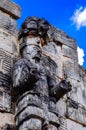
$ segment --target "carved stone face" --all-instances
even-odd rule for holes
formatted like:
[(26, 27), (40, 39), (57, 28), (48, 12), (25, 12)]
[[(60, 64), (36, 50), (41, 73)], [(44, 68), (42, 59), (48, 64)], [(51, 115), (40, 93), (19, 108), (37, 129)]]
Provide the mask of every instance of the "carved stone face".
[(21, 53), (22, 57), (28, 60), (34, 60), (36, 57), (39, 61), (40, 60), (41, 54), (41, 42), (39, 37), (33, 37), (31, 38), (27, 36), (27, 38), (26, 36), (24, 42), (25, 40), (25, 46), (22, 48)]
[(36, 22), (31, 20), (31, 21), (27, 23), (26, 27), (29, 29), (37, 29), (37, 23)]
[(41, 56), (41, 52), (39, 48), (38, 47), (33, 45), (31, 45), (24, 47), (24, 48), (22, 52), (22, 57), (28, 60), (28, 61), (31, 60), (36, 60), (34, 59), (38, 60), (36, 59), (40, 60)]
[(46, 40), (47, 34), (48, 29), (49, 31), (50, 24), (48, 23), (49, 22), (42, 18), (43, 19), (41, 19), (37, 17), (28, 17), (24, 22), (21, 27), (20, 31), (19, 32), (19, 36), (18, 37), (19, 39), (26, 35), (26, 36), (29, 35), (40, 36), (44, 39)]

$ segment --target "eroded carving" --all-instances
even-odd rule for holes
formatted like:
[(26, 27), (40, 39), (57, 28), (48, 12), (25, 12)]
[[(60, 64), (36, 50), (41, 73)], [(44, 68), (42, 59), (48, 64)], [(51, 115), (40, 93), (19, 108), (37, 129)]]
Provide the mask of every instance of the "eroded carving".
[[(47, 45), (47, 32), (49, 29), (50, 25), (45, 19), (41, 19), (37, 17), (28, 17), (22, 25), (19, 35), (20, 45), (20, 49), (21, 59), (17, 61), (14, 65), (13, 72), (13, 88), (15, 92), (16, 95), (21, 95), (17, 105), (17, 107), (19, 103), (20, 105), (20, 101), (25, 99), (22, 97), (22, 94), (28, 92), (28, 95), (34, 95), (32, 96), (37, 95), (39, 100), (42, 102), (42, 106), (40, 106), (39, 112), (44, 111), (44, 115), (46, 116), (40, 117), (40, 113), (38, 116), (39, 119), (42, 118), (42, 125), (40, 129), (41, 130), (43, 125), (44, 126), (47, 128), (49, 124), (49, 122), (51, 122), (52, 126), (54, 127), (58, 126), (56, 122), (54, 121), (50, 121), (48, 112), (53, 113), (53, 117), (55, 120), (55, 115), (57, 118), (56, 105), (55, 107), (56, 101), (57, 101), (65, 94), (71, 90), (71, 86), (70, 83), (65, 80), (63, 80), (59, 83), (58, 84), (54, 76), (55, 70), (57, 66), (55, 62), (56, 61), (53, 61), (51, 57), (48, 56), (43, 54), (43, 50), (42, 45), (43, 47), (46, 43)], [(18, 126), (21, 126), (21, 122), (24, 122), (28, 119), (26, 118), (31, 118), (29, 113), (28, 112), (28, 110), (31, 106), (35, 107), (34, 103), (32, 104), (27, 104), (22, 110), (18, 111), (17, 110), (17, 115), (16, 119), (18, 119), (19, 125), (17, 122)], [(35, 112), (33, 113), (33, 114), (36, 119), (37, 117), (37, 116)], [(38, 106), (36, 105), (37, 106), (33, 109), (36, 111), (37, 108), (36, 107), (39, 107), (39, 103)], [(24, 115), (24, 119), (21, 119), (22, 116), (21, 116), (23, 113)], [(32, 119), (32, 123), (34, 124), (34, 119)], [(20, 127), (22, 130), (24, 127), (23, 125), (22, 128)], [(29, 129), (29, 125), (28, 128), (26, 129)], [(45, 62), (48, 61), (48, 63)], [(27, 97), (30, 98), (29, 96)], [(28, 113), (26, 114), (24, 113)]]
[(1, 92), (0, 97), (0, 110), (5, 111), (10, 111), (11, 109), (11, 103), (10, 92), (11, 78), (11, 62), (12, 58), (11, 60), (11, 55), (2, 49), (0, 49), (0, 94)]

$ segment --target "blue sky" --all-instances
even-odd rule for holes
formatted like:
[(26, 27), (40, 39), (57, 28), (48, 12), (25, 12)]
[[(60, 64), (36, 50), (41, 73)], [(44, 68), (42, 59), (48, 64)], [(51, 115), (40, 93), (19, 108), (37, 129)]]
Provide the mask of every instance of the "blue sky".
[[(21, 24), (25, 19), (26, 17), (31, 16), (37, 16), (42, 18), (42, 17), (49, 21), (50, 23), (58, 28), (59, 28), (65, 32), (70, 36), (76, 39), (77, 43), (79, 47), (79, 54), (81, 65), (83, 64), (84, 68), (86, 68), (86, 1), (84, 0), (12, 0), (16, 3), (21, 6), (22, 12), (21, 17), (18, 21), (18, 28), (20, 28)], [(81, 57), (83, 57), (84, 55), (84, 63), (83, 60)]]

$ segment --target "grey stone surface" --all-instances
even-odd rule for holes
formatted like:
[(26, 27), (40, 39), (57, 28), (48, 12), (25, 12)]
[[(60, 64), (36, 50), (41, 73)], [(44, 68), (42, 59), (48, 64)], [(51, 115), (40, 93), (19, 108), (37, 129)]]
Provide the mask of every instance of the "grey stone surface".
[(62, 48), (62, 55), (71, 59), (78, 61), (78, 57), (77, 50), (71, 48), (65, 45), (63, 45)]
[(52, 130), (50, 129), (54, 130), (58, 130), (59, 129), (55, 126), (51, 124), (50, 123), (48, 130)]
[[(75, 40), (59, 29), (57, 29), (49, 24), (45, 19), (41, 19), (37, 17), (30, 17), (23, 23), (21, 28), (19, 32), (19, 36), (17, 38), (16, 21), (14, 21), (20, 17), (20, 8), (14, 3), (10, 0), (1, 0), (0, 3), (0, 42), (1, 40), (0, 47), (0, 130), (4, 129), (9, 130), (8, 127), (5, 129), (6, 123), (16, 127), (10, 130), (12, 130), (43, 130), (67, 130), (65, 129), (72, 130), (85, 130), (86, 122), (86, 71), (82, 67), (78, 65), (77, 49), (77, 45)], [(11, 68), (12, 70), (13, 64), (17, 61), (15, 60), (20, 58), (24, 58), (29, 61), (34, 63), (37, 66), (30, 68), (29, 64), (24, 64), (31, 69), (27, 75), (25, 68), (22, 75), (20, 76), (18, 75), (14, 77), (21, 77), (22, 83), (24, 83), (22, 76), (30, 76), (35, 73), (35, 78), (39, 79), (36, 85), (31, 84), (34, 78), (30, 80), (30, 84), (19, 84), (16, 89), (10, 88), (12, 75)], [(71, 83), (72, 87), (72, 91), (71, 91), (63, 96), (63, 90), (58, 88), (59, 84), (64, 80)], [(14, 120), (14, 116), (11, 112), (11, 107), (12, 103), (15, 116), (16, 122)], [(56, 100), (55, 94), (62, 95), (59, 100)], [(18, 74), (21, 74), (20, 72), (21, 68), (21, 64), (19, 64), (19, 68)], [(52, 85), (54, 89), (53, 94), (50, 94), (51, 91)], [(57, 87), (58, 92), (56, 92), (54, 87)], [(11, 100), (10, 93), (13, 99)], [(20, 53), (19, 54), (18, 49), (20, 49)], [(10, 89), (12, 89), (11, 94)], [(26, 49), (23, 48), (26, 46)]]
[(65, 117), (61, 116), (60, 117), (60, 125), (59, 130), (66, 130), (67, 128), (67, 121)]
[(10, 81), (11, 77), (11, 55), (2, 49), (0, 49), (0, 90), (1, 94), (0, 97), (1, 95), (0, 102), (0, 107), (2, 110), (3, 111), (8, 111), (9, 112), (11, 108), (11, 98), (9, 92), (10, 94), (10, 85), (11, 79)]
[(7, 31), (1, 28), (0, 31), (0, 39), (1, 43), (0, 44), (0, 48), (6, 51), (9, 55), (12, 54), (11, 56), (14, 55), (18, 56), (18, 50), (17, 37), (14, 33), (14, 35), (11, 34)]
[(68, 94), (69, 97), (75, 101), (83, 105), (84, 107), (86, 104), (85, 98), (86, 94), (85, 96), (86, 89), (84, 85), (83, 86), (83, 82), (79, 82), (75, 80), (71, 79), (72, 89), (73, 90), (69, 93)]
[[(11, 97), (9, 96), (10, 95), (5, 92), (2, 92), (2, 95), (0, 95), (0, 109), (1, 111), (10, 112), (11, 106)], [(0, 91), (0, 93), (1, 93), (1, 92)]]
[(28, 119), (32, 117), (33, 116), (36, 118), (38, 118), (42, 120), (45, 119), (46, 116), (43, 110), (44, 109), (37, 108), (39, 107), (31, 106), (27, 106), (29, 107), (25, 107), (27, 108), (23, 110), (20, 114), (16, 116), (16, 122), (18, 126), (23, 120), (24, 120), (28, 118)]
[(21, 14), (20, 7), (18, 5), (13, 2), (9, 0), (1, 0), (0, 3), (0, 9), (5, 12), (7, 13), (16, 19), (20, 18), (20, 12)]
[[(40, 120), (40, 118), (42, 123), (44, 119), (45, 122), (47, 118), (47, 121), (52, 122), (52, 124), (56, 124), (56, 126), (59, 126), (59, 119), (54, 113), (47, 111), (47, 115), (46, 116), (46, 111), (37, 107), (33, 106), (27, 106), (29, 107), (25, 107), (27, 108), (25, 109), (20, 113), (19, 114), (18, 116), (17, 114), (16, 120), (17, 126), (18, 124), (21, 128), (21, 125), (20, 125), (23, 120), (24, 119), (25, 120), (26, 119), (30, 120), (28, 119), (32, 119), (30, 118), (32, 117), (36, 118), (33, 120), (38, 119)], [(44, 104), (45, 106), (47, 105), (45, 104)], [(42, 125), (43, 127), (43, 124)]]
[[(59, 45), (57, 46), (55, 42), (49, 42), (47, 45), (43, 46), (44, 54), (47, 55), (56, 63), (57, 67), (55, 68), (55, 72), (53, 71), (55, 76), (58, 78), (58, 77), (61, 78), (62, 78), (62, 61), (63, 63), (62, 56), (62, 52), (61, 47), (62, 49), (61, 45)], [(52, 64), (51, 62), (50, 64)], [(60, 59), (60, 60), (59, 61), (59, 59)]]
[(55, 42), (49, 42), (47, 45), (43, 46), (43, 49), (55, 57), (59, 58), (58, 59), (62, 57), (62, 51), (61, 50), (62, 46), (58, 44), (58, 47)]
[(32, 118), (26, 121), (20, 126), (19, 130), (42, 130), (42, 121), (39, 119)]
[(69, 107), (67, 107), (67, 114), (68, 118), (72, 119), (78, 122), (79, 123), (84, 124), (82, 125), (86, 124), (86, 118), (85, 120), (86, 114), (86, 107), (82, 106), (79, 104), (78, 105), (78, 107), (75, 107), (77, 104), (75, 101), (76, 105), (73, 105), (75, 104), (71, 102), (73, 101), (69, 101), (68, 104)]
[(16, 29), (17, 25), (16, 22), (12, 17), (1, 11), (0, 12), (0, 27), (4, 29), (10, 33), (14, 34), (12, 35), (16, 34)]
[(0, 130), (4, 129), (7, 130), (9, 128), (5, 129), (6, 124), (10, 125), (14, 125), (14, 115), (12, 113), (12, 103), (13, 105), (11, 98), (11, 82), (12, 84), (11, 77), (11, 69), (13, 65), (13, 58), (15, 58), (17, 53), (18, 56), (17, 45), (17, 36), (16, 31), (17, 33), (16, 26), (16, 21), (14, 21), (20, 17), (20, 8), (10, 0), (1, 0), (0, 3)]
[[(34, 93), (30, 94), (32, 93), (28, 92), (25, 92), (27, 93), (24, 95), (23, 94), (20, 100), (19, 98), (19, 101), (17, 103), (17, 108), (16, 109), (17, 113), (21, 112), (23, 109), (32, 104), (33, 106), (37, 106), (38, 107), (43, 108), (42, 102), (40, 98)], [(34, 97), (33, 95), (34, 94)]]
[(70, 47), (76, 50), (77, 46), (75, 39), (74, 39), (70, 37), (65, 33), (59, 29), (55, 28), (57, 27), (51, 26), (48, 32), (48, 36), (50, 40), (50, 41), (54, 41), (58, 43), (56, 44), (60, 43), (58, 44), (62, 44)]
[(1, 112), (0, 112), (0, 130), (2, 130), (6, 124), (12, 125), (13, 123), (13, 126), (15, 122), (14, 121), (14, 115), (10, 113), (4, 112), (5, 113)]
[(56, 103), (56, 109), (59, 114), (60, 115), (65, 116), (66, 112), (66, 98), (65, 100), (61, 99)]
[(86, 127), (83, 126), (83, 125), (69, 119), (67, 119), (67, 129), (70, 130), (72, 129), (70, 128), (80, 130), (85, 130), (86, 128)]
[(68, 77), (66, 78), (70, 78), (80, 81), (79, 71), (76, 71), (76, 67), (78, 68), (78, 66), (76, 66), (75, 62), (74, 60), (66, 57), (63, 57), (63, 73)]

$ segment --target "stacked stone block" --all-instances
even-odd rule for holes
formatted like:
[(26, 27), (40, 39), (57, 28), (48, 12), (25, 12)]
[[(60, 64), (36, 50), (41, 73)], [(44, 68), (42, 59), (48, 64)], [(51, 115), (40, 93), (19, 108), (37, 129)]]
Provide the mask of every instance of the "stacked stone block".
[[(62, 66), (58, 66), (58, 69), (61, 68), (62, 75), (57, 78), (66, 78), (67, 80), (71, 82), (72, 86), (72, 91), (70, 92), (62, 98), (57, 102), (57, 110), (59, 114), (62, 118), (63, 115), (63, 119), (61, 118), (59, 119), (64, 120), (64, 116), (65, 118), (65, 122), (63, 127), (63, 124), (62, 124), (59, 129), (64, 130), (68, 129), (66, 130), (74, 129), (76, 123), (76, 130), (81, 129), (79, 130), (84, 130), (86, 126), (86, 104), (85, 100), (86, 96), (85, 91), (86, 93), (86, 84), (85, 86), (86, 73), (84, 69), (79, 65), (78, 64), (77, 46), (76, 41), (70, 37), (65, 34), (65, 33), (60, 30), (55, 28), (56, 27), (52, 27), (50, 31), (49, 29), (49, 36), (52, 42), (52, 39), (57, 46), (58, 49), (59, 45), (58, 47), (59, 44), (61, 48), (60, 54), (58, 54), (62, 57), (58, 61), (57, 63), (59, 63), (61, 59), (61, 62)], [(59, 73), (57, 71), (57, 77)], [(52, 50), (51, 53), (53, 54)], [(69, 127), (70, 124), (70, 129)], [(54, 34), (55, 32), (55, 36)], [(69, 126), (68, 124), (69, 122)], [(58, 55), (57, 56), (58, 58)]]
[(6, 125), (4, 124), (13, 124), (14, 122), (14, 114), (13, 116), (12, 111), (11, 94), (11, 89), (12, 83), (11, 79), (12, 73), (13, 59), (16, 57), (17, 53), (17, 31), (16, 27), (17, 27), (16, 21), (20, 16), (20, 8), (14, 3), (10, 0), (1, 0), (0, 3), (0, 130)]

